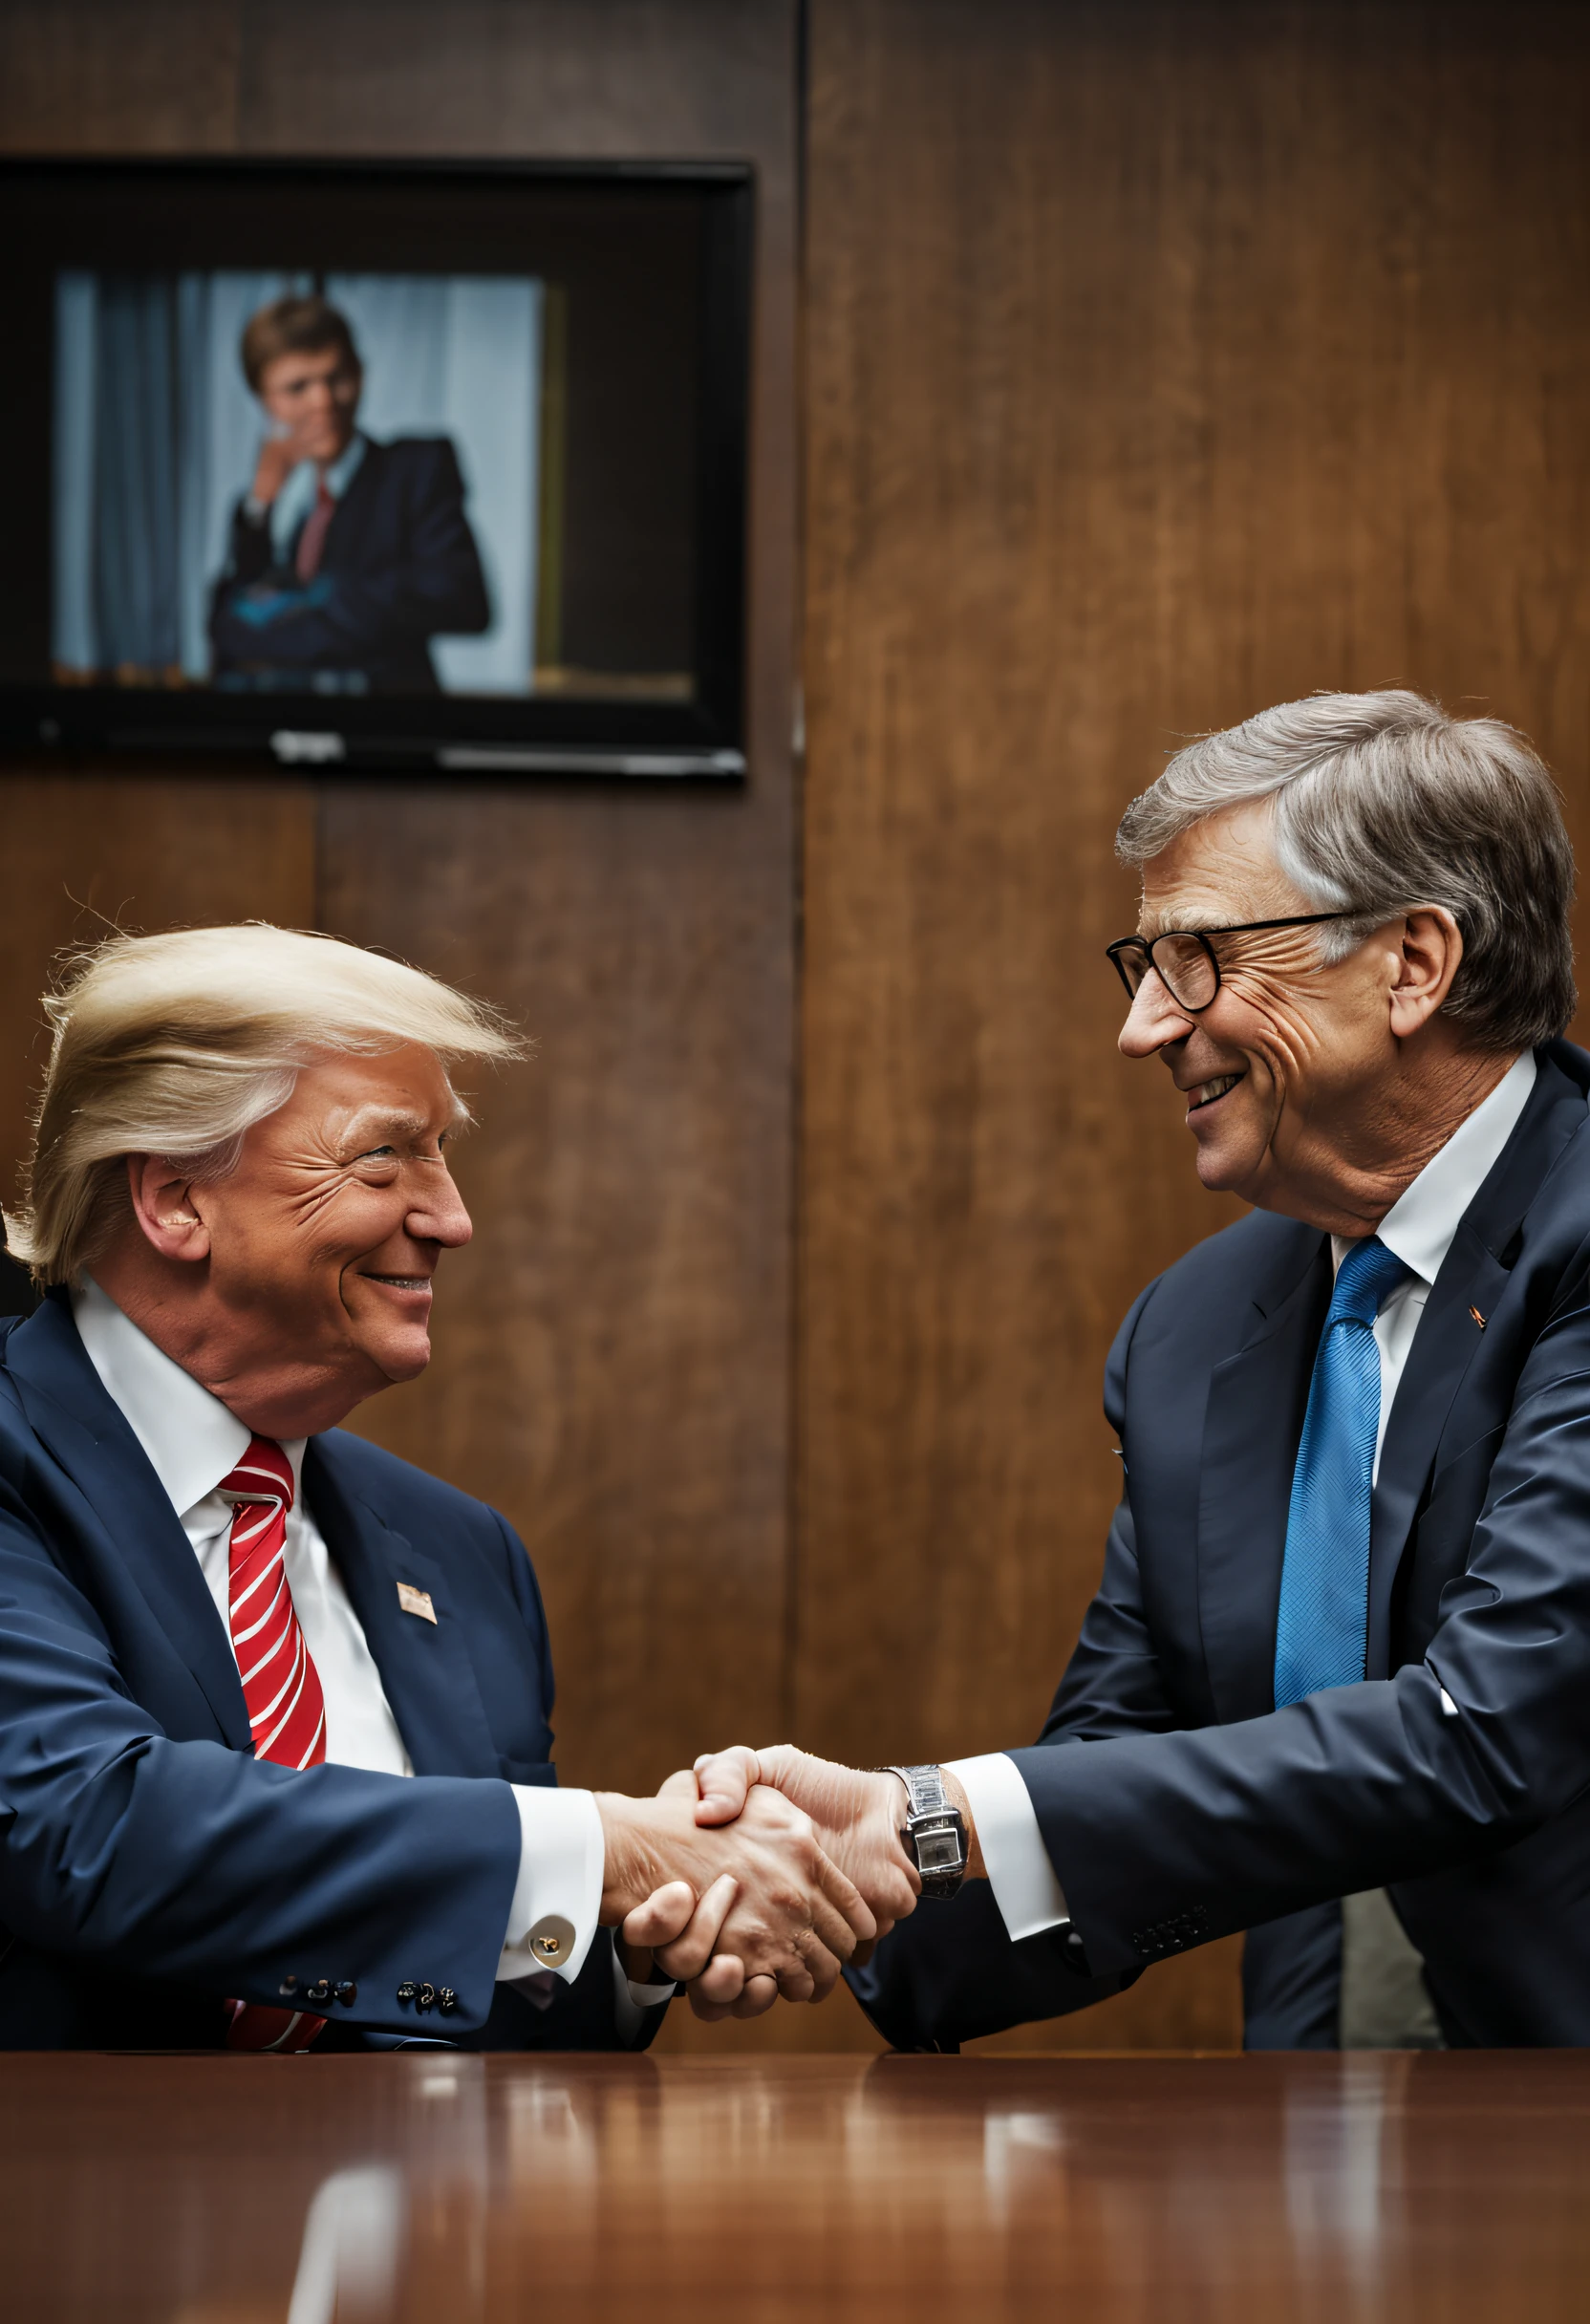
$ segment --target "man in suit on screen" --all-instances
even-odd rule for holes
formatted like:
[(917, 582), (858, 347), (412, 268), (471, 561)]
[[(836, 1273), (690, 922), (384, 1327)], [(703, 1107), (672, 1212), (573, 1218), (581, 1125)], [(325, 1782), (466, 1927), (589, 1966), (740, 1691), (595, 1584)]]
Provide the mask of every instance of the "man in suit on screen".
[(1143, 879), (1138, 930), (1109, 948), (1128, 1001), (1120, 1048), (1170, 1070), (1203, 1184), (1244, 1196), (1253, 1214), (1195, 1247), (1133, 1302), (1107, 1361), (1105, 1408), (1123, 1452), (1122, 1495), (1097, 1595), (1038, 1744), (902, 1775), (847, 1771), (784, 1748), (704, 1764), (702, 1815), (731, 1815), (747, 1774), (783, 1785), (863, 1888), (912, 1831), (930, 1902), (850, 1981), (881, 2029), (902, 2046), (935, 2048), (1115, 1993), (1155, 1961), (1245, 1928), (1246, 2042), (1253, 2047), (1590, 2044), (1590, 1059), (1560, 1037), (1573, 1012), (1571, 853), (1554, 784), (1523, 738), (1495, 720), (1455, 721), (1414, 694), (1391, 692), (1291, 702), (1184, 748), (1122, 820), (1118, 850)]
[(500, 1515), (338, 1426), (357, 1404), (425, 1368), (436, 1267), (471, 1234), (445, 1151), (465, 1111), (452, 1086), (459, 1066), (512, 1057), (519, 1045), (494, 1012), (403, 964), (330, 939), (255, 926), (111, 939), (46, 1001), (55, 1029), (23, 1210), (7, 1217), (10, 1243), (47, 1294), (29, 1320), (0, 1322), (0, 2047), (329, 2049), (438, 2041), (476, 2048), (638, 2047), (653, 2036), (671, 1986), (652, 1971), (652, 1945), (668, 1937), (701, 1969), (715, 1935), (798, 1997), (823, 1992), (875, 1920), (816, 1845), (806, 1817), (765, 1789), (732, 1834), (701, 1833), (691, 1777), (653, 1801), (557, 1788), (551, 1758), (552, 1665), (539, 1588), (524, 1546)]
[(347, 319), (319, 297), (289, 296), (257, 312), (242, 334), (241, 365), (269, 422), (251, 484), (234, 510), (228, 565), (214, 592), (210, 622), (216, 678), (224, 684), (351, 692), (438, 692), (429, 641), (437, 635), (478, 635), (490, 627), (490, 609), (455, 447), (447, 437), (375, 441), (356, 427), (364, 373)]

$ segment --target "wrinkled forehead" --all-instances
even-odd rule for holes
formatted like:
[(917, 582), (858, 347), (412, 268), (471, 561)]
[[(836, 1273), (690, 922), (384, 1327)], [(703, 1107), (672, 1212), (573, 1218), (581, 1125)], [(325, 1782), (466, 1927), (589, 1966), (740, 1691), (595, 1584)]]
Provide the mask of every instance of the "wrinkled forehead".
[(287, 1126), (314, 1126), (331, 1142), (342, 1144), (352, 1139), (410, 1147), (428, 1143), (457, 1129), (470, 1118), (440, 1060), (429, 1049), (414, 1044), (392, 1053), (371, 1056), (333, 1054), (313, 1058), (299, 1070), (295, 1087), (277, 1119)]
[(1311, 909), (1276, 859), (1272, 810), (1265, 801), (1237, 807), (1194, 823), (1143, 867), (1138, 931), (1149, 937), (1171, 929), (1218, 928)]

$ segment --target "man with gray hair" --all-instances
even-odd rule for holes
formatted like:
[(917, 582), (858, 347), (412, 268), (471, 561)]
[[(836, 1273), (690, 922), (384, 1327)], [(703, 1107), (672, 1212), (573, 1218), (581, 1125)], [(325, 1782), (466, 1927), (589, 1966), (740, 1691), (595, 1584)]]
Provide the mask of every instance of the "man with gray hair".
[(1392, 691), (1286, 703), (1181, 751), (1122, 819), (1118, 851), (1142, 873), (1139, 928), (1108, 948), (1129, 1004), (1119, 1046), (1170, 1071), (1204, 1185), (1242, 1195), (1253, 1215), (1198, 1245), (1136, 1299), (1108, 1357), (1105, 1408), (1121, 1442), (1124, 1485), (1099, 1590), (1037, 1746), (896, 1775), (842, 1770), (785, 1748), (703, 1762), (701, 1817), (731, 1816), (748, 1779), (775, 1782), (811, 1813), (827, 1849), (865, 1888), (910, 1837), (931, 1904), (849, 1978), (880, 2028), (904, 2047), (938, 2047), (1112, 1994), (1159, 1959), (1244, 1928), (1248, 2045), (1590, 2044), (1590, 1059), (1559, 1038), (1575, 1005), (1569, 924), (1574, 867), (1553, 782), (1522, 737), (1494, 720), (1455, 721), (1411, 692)]
[(23, 1210), (8, 1219), (10, 1245), (48, 1295), (31, 1320), (0, 1328), (0, 2048), (368, 2049), (424, 2041), (487, 2048), (643, 2047), (672, 1989), (651, 1967), (655, 1943), (711, 1992), (710, 1948), (798, 1999), (821, 1993), (880, 1921), (824, 1855), (804, 1814), (764, 1789), (731, 1834), (701, 1828), (688, 1774), (653, 1801), (554, 1788), (549, 1642), (525, 1547), (497, 1514), (337, 1427), (357, 1403), (425, 1367), (436, 1265), (472, 1233), (445, 1151), (466, 1112), (450, 1077), (462, 1065), (511, 1059), (521, 1046), (495, 1012), (404, 964), (328, 938), (253, 925), (110, 940), (46, 999), (54, 1032)]

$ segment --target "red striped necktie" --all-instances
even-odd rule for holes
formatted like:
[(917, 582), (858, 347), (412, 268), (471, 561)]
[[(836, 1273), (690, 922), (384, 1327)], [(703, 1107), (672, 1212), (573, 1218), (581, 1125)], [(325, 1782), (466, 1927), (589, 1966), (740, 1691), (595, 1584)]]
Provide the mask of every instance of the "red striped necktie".
[(295, 552), (295, 569), (299, 579), (308, 583), (317, 573), (324, 550), (326, 536), (336, 508), (336, 501), (330, 491), (323, 475), (318, 479), (315, 501), (301, 529)]
[[(295, 1612), (285, 1566), (287, 1517), (295, 1498), (291, 1466), (279, 1442), (255, 1434), (239, 1465), (219, 1483), (219, 1493), (235, 1502), (229, 1551), (229, 1623), (256, 1757), (301, 1771), (323, 1762), (327, 1752), (322, 1688)], [(226, 2045), (233, 2049), (299, 2051), (309, 2047), (326, 2021), (310, 2013), (234, 2002)]]

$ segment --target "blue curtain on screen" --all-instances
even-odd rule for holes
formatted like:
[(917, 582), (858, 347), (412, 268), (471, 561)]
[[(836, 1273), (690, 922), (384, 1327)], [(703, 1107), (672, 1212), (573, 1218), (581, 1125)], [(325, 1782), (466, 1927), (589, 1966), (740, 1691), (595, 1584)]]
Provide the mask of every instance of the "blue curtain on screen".
[(113, 275), (72, 272), (57, 277), (54, 398), (54, 656), (68, 671), (125, 671), (158, 680), (178, 672), (194, 680), (208, 675), (207, 593), (225, 557), (230, 508), (251, 474), (261, 420), (237, 365), (242, 326), (259, 306), (308, 280), (280, 274)]
[[(208, 676), (207, 607), (212, 587), (226, 559), (231, 511), (252, 475), (263, 421), (237, 362), (240, 336), (250, 314), (273, 298), (312, 287), (308, 276), (231, 270), (162, 275), (62, 274), (57, 278), (54, 451), (54, 659), (67, 671), (203, 680)], [(541, 285), (526, 278), (375, 276), (329, 276), (324, 293), (348, 315), (366, 368), (360, 424), (378, 439), (403, 434), (450, 435), (460, 457), (493, 607), (492, 630), (480, 638), (440, 640), (435, 652), (443, 684), (455, 690), (521, 693), (532, 671), (541, 343)]]

